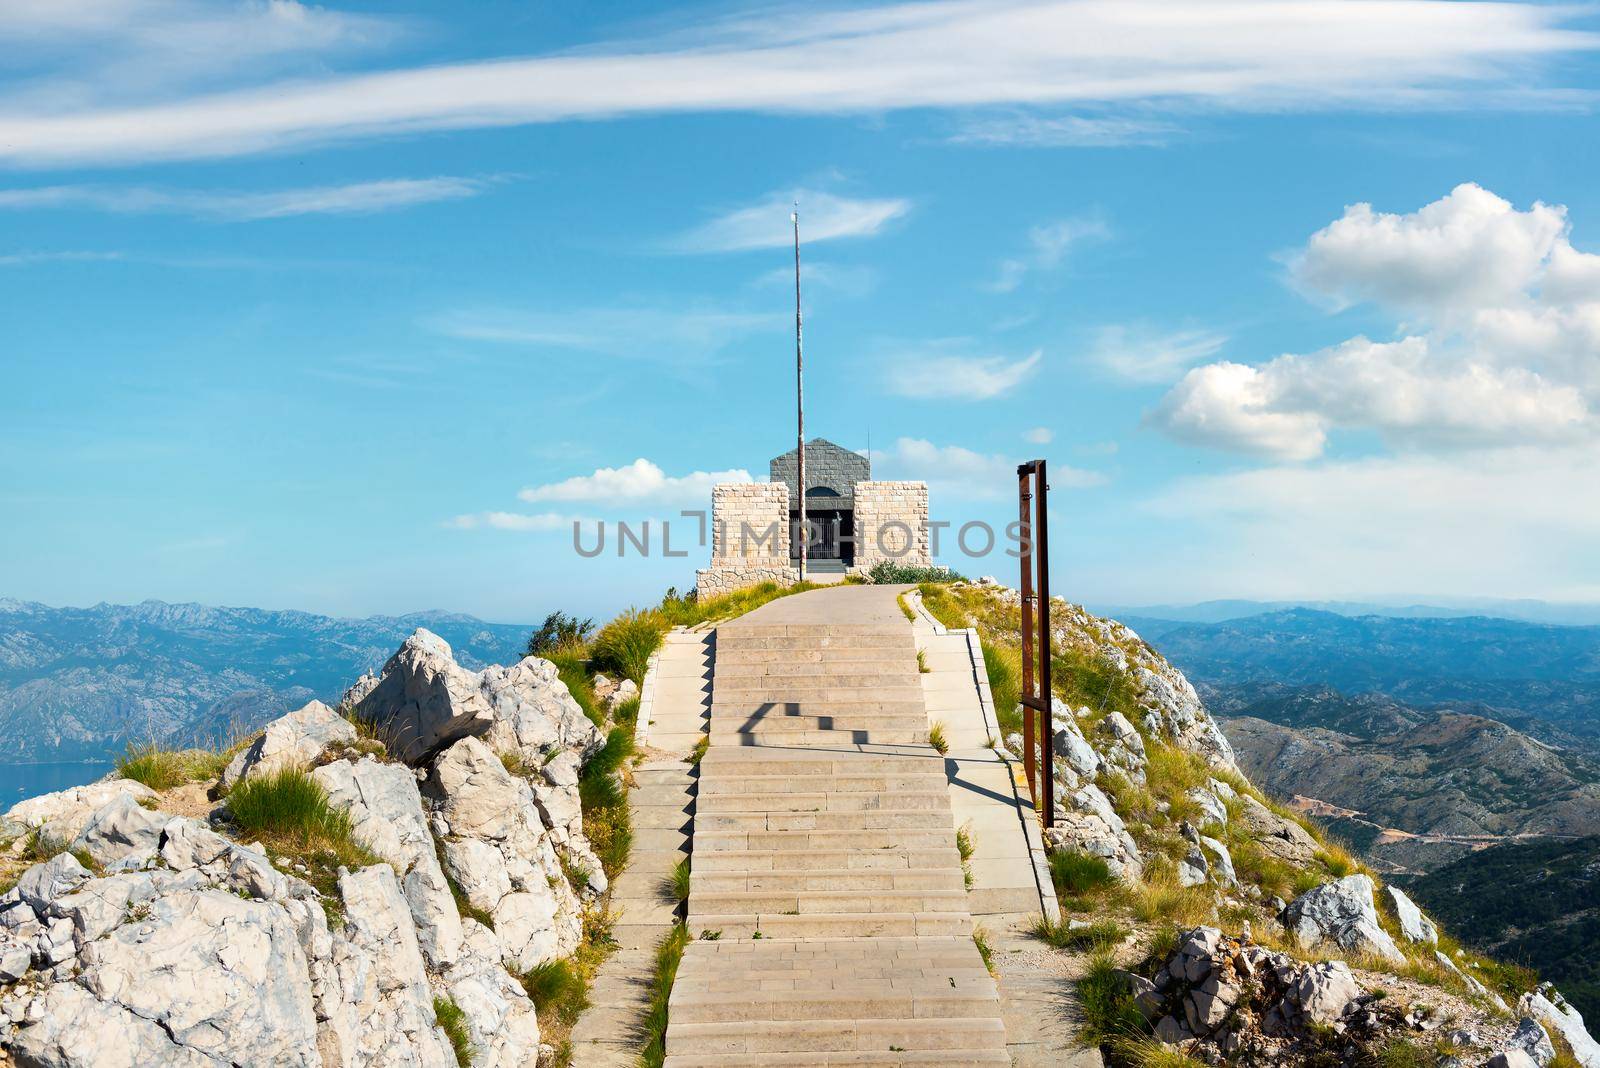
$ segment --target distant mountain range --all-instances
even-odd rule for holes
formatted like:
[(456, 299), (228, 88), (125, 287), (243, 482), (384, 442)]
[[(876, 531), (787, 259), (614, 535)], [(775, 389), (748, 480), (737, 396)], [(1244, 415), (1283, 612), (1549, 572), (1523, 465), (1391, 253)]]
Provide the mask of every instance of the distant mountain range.
[(1417, 709), (1377, 694), (1345, 696), (1330, 688), (1263, 684), (1238, 688), (1211, 702), (1248, 775), (1279, 796), (1313, 798), (1324, 804), (1304, 806), (1382, 866), (1395, 870), (1429, 870), (1481, 848), (1522, 835), (1581, 836), (1600, 833), (1600, 764), (1579, 745), (1557, 749), (1496, 720), (1457, 711)]
[(1294, 601), (1261, 601), (1237, 599), (1222, 599), (1182, 605), (1118, 605), (1094, 603), (1084, 606), (1098, 614), (1124, 620), (1130, 617), (1154, 618), (1172, 621), (1211, 623), (1300, 608), (1346, 616), (1380, 616), (1398, 618), (1455, 618), (1475, 616), (1564, 625), (1600, 625), (1600, 604), (1582, 603), (1559, 603), (1528, 599), (1473, 598), (1440, 603), (1415, 603), (1403, 604), (1357, 601), (1314, 600)]
[(523, 653), (531, 627), (487, 623), (470, 616), (438, 612), (351, 620), (299, 612), (148, 602), (130, 606), (101, 604), (88, 608), (59, 608), (0, 598), (0, 736), (7, 741), (3, 761), (20, 763), (102, 759), (121, 753), (130, 742), (218, 741), (248, 730), (311, 699), (334, 700), (361, 672), (381, 666), (411, 631), (423, 626), (450, 641), (463, 665), (515, 662)]

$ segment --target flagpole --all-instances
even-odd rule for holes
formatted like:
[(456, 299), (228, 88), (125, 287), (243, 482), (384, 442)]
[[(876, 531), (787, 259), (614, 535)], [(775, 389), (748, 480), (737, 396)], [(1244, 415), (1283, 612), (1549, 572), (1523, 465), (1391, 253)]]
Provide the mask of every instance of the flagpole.
[(808, 536), (806, 502), (806, 472), (804, 426), (802, 324), (801, 305), (800, 248), (797, 205), (791, 216), (794, 235), (795, 292), (797, 402), (797, 459), (798, 463), (797, 476), (800, 549), (799, 556), (799, 579), (802, 583), (806, 580), (808, 545)]

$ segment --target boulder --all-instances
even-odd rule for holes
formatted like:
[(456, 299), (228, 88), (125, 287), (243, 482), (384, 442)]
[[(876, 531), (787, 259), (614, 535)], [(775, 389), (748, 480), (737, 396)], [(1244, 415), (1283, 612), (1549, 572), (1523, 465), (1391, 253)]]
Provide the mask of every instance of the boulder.
[(131, 779), (113, 779), (29, 798), (11, 807), (4, 816), (5, 820), (30, 830), (38, 829), (42, 836), (62, 841), (71, 841), (94, 813), (116, 797), (125, 794), (136, 800), (155, 800), (157, 793), (143, 784)]
[(476, 1051), (475, 1068), (523, 1068), (538, 1060), (540, 1037), (536, 1008), (519, 982), (501, 965), (499, 945), (493, 932), (470, 919), (463, 922), (464, 934), (462, 953), (442, 979), (443, 990), (464, 1014), (471, 1043)]
[(1085, 738), (1071, 709), (1058, 699), (1052, 698), (1052, 747), (1054, 755), (1058, 760), (1065, 762), (1075, 775), (1083, 779), (1092, 779), (1100, 769), (1102, 762), (1099, 755)]
[(1423, 914), (1418, 906), (1401, 890), (1397, 887), (1391, 885), (1384, 887), (1396, 914), (1403, 937), (1410, 943), (1435, 945), (1438, 940), (1438, 931), (1436, 925)]
[(159, 846), (163, 829), (172, 816), (143, 808), (130, 793), (119, 793), (94, 813), (72, 842), (72, 851), (85, 851), (102, 869), (117, 866), (138, 866), (154, 857)]
[(1347, 952), (1373, 954), (1398, 963), (1405, 960), (1404, 955), (1380, 924), (1375, 906), (1373, 881), (1364, 874), (1353, 874), (1307, 891), (1290, 903), (1284, 912), (1283, 923), (1302, 945), (1309, 947), (1330, 943)]
[(548, 662), (531, 656), (511, 667), (493, 666), (473, 673), (456, 664), (449, 644), (425, 629), (417, 629), (386, 664), (380, 681), (354, 704), (355, 715), (376, 725), (385, 737), (389, 749), (411, 764), (419, 764), (463, 738), (489, 735), (495, 749), (518, 752), (527, 763), (537, 763), (550, 748), (575, 748), (585, 757), (603, 742), (559, 679), (556, 667)]
[(630, 678), (624, 678), (616, 686), (604, 699), (605, 708), (614, 713), (623, 703), (640, 696), (639, 686)]
[(490, 913), (505, 962), (521, 970), (572, 952), (580, 941), (580, 905), (565, 876), (552, 842), (539, 817), (529, 785), (509, 773), (494, 752), (474, 737), (453, 744), (435, 763), (427, 785), (430, 795), (439, 800), (432, 822), (442, 842), (445, 866), (474, 907)]
[(1552, 984), (1544, 983), (1536, 990), (1524, 996), (1517, 1007), (1524, 1015), (1534, 1018), (1547, 1029), (1557, 1032), (1572, 1050), (1575, 1058), (1583, 1068), (1600, 1068), (1600, 1044), (1590, 1035), (1579, 1012), (1565, 1000)]
[(220, 782), (225, 791), (246, 777), (270, 774), (286, 767), (312, 765), (332, 746), (338, 743), (354, 743), (358, 736), (356, 727), (322, 702), (313, 700), (301, 708), (269, 723), (255, 741), (235, 756), (223, 771)]
[(1113, 874), (1120, 878), (1138, 878), (1142, 873), (1142, 858), (1137, 845), (1112, 806), (1109, 799), (1100, 788), (1090, 783), (1062, 799), (1054, 826), (1045, 831), (1045, 844), (1052, 849), (1069, 849), (1100, 857), (1106, 861)]
[(1539, 1063), (1521, 1049), (1509, 1049), (1495, 1054), (1486, 1063), (1486, 1068), (1540, 1068)]
[(1201, 836), (1198, 841), (1208, 856), (1212, 876), (1219, 885), (1225, 888), (1231, 888), (1238, 885), (1237, 875), (1232, 861), (1231, 854), (1226, 845), (1220, 841), (1211, 837)]
[(1541, 1068), (1549, 1065), (1555, 1060), (1555, 1049), (1548, 1034), (1538, 1020), (1525, 1015), (1519, 1022), (1515, 1031), (1505, 1044), (1505, 1051), (1519, 1050)]
[(1363, 992), (1348, 966), (1342, 961), (1328, 961), (1310, 965), (1299, 971), (1291, 984), (1290, 995), (1299, 1008), (1303, 1018), (1320, 1025), (1331, 1025), (1342, 1016), (1347, 1005)]
[(369, 757), (356, 761), (336, 761), (316, 769), (312, 776), (326, 790), (331, 804), (350, 815), (356, 837), (393, 866), (412, 914), (420, 947), (431, 966), (438, 970), (454, 962), (462, 940), (461, 920), (440, 862), (414, 774), (405, 766), (381, 763)]
[(1141, 783), (1145, 781), (1146, 754), (1144, 740), (1137, 730), (1120, 712), (1112, 711), (1105, 716), (1096, 727), (1095, 734), (1100, 744), (1102, 757), (1106, 765), (1124, 774), (1134, 782)]
[(71, 853), (61, 853), (47, 861), (35, 865), (24, 872), (13, 891), (19, 900), (38, 912), (43, 912), (55, 899), (71, 892), (92, 876)]
[(1317, 841), (1296, 821), (1279, 816), (1266, 806), (1247, 794), (1240, 794), (1239, 798), (1241, 803), (1240, 819), (1252, 838), (1269, 854), (1294, 866), (1303, 867), (1312, 863), (1321, 847)]

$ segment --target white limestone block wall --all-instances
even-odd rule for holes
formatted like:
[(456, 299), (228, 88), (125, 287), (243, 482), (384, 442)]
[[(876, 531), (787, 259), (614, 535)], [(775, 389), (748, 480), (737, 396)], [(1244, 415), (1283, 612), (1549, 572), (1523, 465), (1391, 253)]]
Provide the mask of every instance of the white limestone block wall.
[(931, 566), (928, 520), (928, 492), (926, 483), (918, 481), (864, 481), (856, 484), (854, 517), (855, 545), (854, 570), (865, 571), (883, 560), (911, 566)]
[(784, 483), (723, 483), (713, 487), (712, 532), (713, 551), (710, 568), (697, 571), (697, 588), (701, 597), (716, 596), (769, 580), (787, 585), (797, 581), (798, 572), (789, 562), (789, 489)]

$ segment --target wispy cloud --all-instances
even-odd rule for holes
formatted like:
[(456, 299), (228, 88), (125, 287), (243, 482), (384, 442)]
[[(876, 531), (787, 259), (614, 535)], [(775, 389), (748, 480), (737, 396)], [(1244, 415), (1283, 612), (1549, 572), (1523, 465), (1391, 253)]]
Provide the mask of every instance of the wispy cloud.
[[(1582, 9), (1563, 5), (1372, 0), (1320, 5), (1291, 0), (1175, 4), (1161, 0), (1013, 0), (1001, 3), (937, 0), (815, 12), (781, 8), (704, 21), (662, 40), (601, 43), (581, 51), (268, 83), (252, 68), (248, 84), (218, 92), (133, 94), (133, 102), (47, 100), (13, 104), (0, 120), (0, 159), (15, 165), (82, 164), (233, 155), (430, 130), (491, 127), (673, 112), (872, 113), (911, 108), (1078, 107), (1144, 103), (1247, 109), (1482, 107), (1485, 100), (1534, 106), (1570, 98), (1540, 85), (1541, 63), (1596, 46), (1600, 36), (1572, 28)], [(174, 50), (152, 46), (138, 57), (156, 66)]]
[(1181, 133), (1180, 127), (1168, 121), (1125, 117), (1051, 116), (1021, 112), (1002, 115), (972, 116), (961, 120), (955, 132), (948, 139), (951, 144), (1008, 147), (1087, 147), (1158, 146), (1167, 144)]
[(676, 251), (695, 253), (739, 251), (789, 246), (793, 239), (791, 211), (799, 210), (803, 243), (810, 244), (842, 238), (875, 236), (886, 224), (910, 212), (910, 201), (899, 198), (854, 198), (813, 190), (776, 191), (757, 202), (727, 212), (673, 240), (669, 246)]
[[(938, 445), (926, 439), (902, 437), (889, 449), (874, 455), (874, 462), (887, 475), (928, 481), (931, 493), (948, 499), (975, 500), (1014, 499), (1017, 482), (1016, 467), (1021, 458), (980, 452), (957, 445)], [(1086, 488), (1102, 484), (1106, 479), (1098, 473), (1061, 464), (1050, 466), (1051, 488)]]
[(518, 495), (520, 499), (532, 503), (551, 501), (623, 504), (708, 504), (714, 484), (730, 482), (748, 483), (754, 480), (749, 472), (742, 469), (718, 471), (696, 471), (680, 476), (669, 476), (659, 465), (640, 457), (632, 463), (618, 468), (600, 468), (588, 475), (576, 476), (557, 482), (524, 489)]
[(1028, 443), (1043, 445), (1051, 443), (1055, 436), (1051, 429), (1044, 427), (1034, 427), (1024, 433), (1023, 437)]
[(109, 251), (72, 251), (35, 251), (0, 254), (0, 266), (24, 266), (42, 263), (63, 262), (96, 262), (119, 261), (125, 258), (122, 253)]
[(1190, 368), (1216, 356), (1228, 340), (1224, 335), (1197, 329), (1163, 333), (1141, 326), (1111, 325), (1099, 329), (1088, 356), (1090, 362), (1117, 378), (1136, 383), (1169, 384)]
[(885, 382), (890, 391), (902, 396), (921, 399), (984, 400), (996, 398), (1012, 391), (1032, 374), (1042, 360), (1042, 352), (1036, 351), (1026, 357), (1017, 360), (999, 356), (928, 355), (909, 353), (893, 358), (885, 366)]
[(1029, 273), (1053, 270), (1060, 266), (1069, 251), (1074, 245), (1087, 241), (1104, 239), (1110, 236), (1110, 229), (1103, 220), (1093, 217), (1081, 217), (1052, 221), (1031, 228), (1028, 235), (1028, 250), (1024, 255), (1007, 259), (1000, 263), (996, 278), (986, 287), (997, 292), (1015, 291)]
[(487, 511), (459, 515), (446, 522), (447, 527), (464, 530), (487, 529), (521, 532), (546, 532), (570, 530), (576, 525), (593, 526), (596, 521), (586, 517), (549, 513), (526, 514), (501, 511)]
[(469, 341), (584, 351), (622, 358), (688, 366), (710, 363), (720, 351), (739, 339), (766, 331), (792, 328), (792, 314), (776, 310), (759, 313), (717, 306), (687, 307), (629, 306), (554, 310), (492, 308), (455, 310), (426, 319), (427, 327), (444, 336)]
[(436, 177), (423, 179), (388, 179), (340, 185), (257, 192), (239, 192), (77, 185), (0, 189), (0, 210), (83, 209), (123, 214), (180, 214), (225, 221), (249, 221), (306, 215), (371, 214), (392, 211), (432, 202), (461, 199), (479, 195), (491, 184), (482, 178)]

